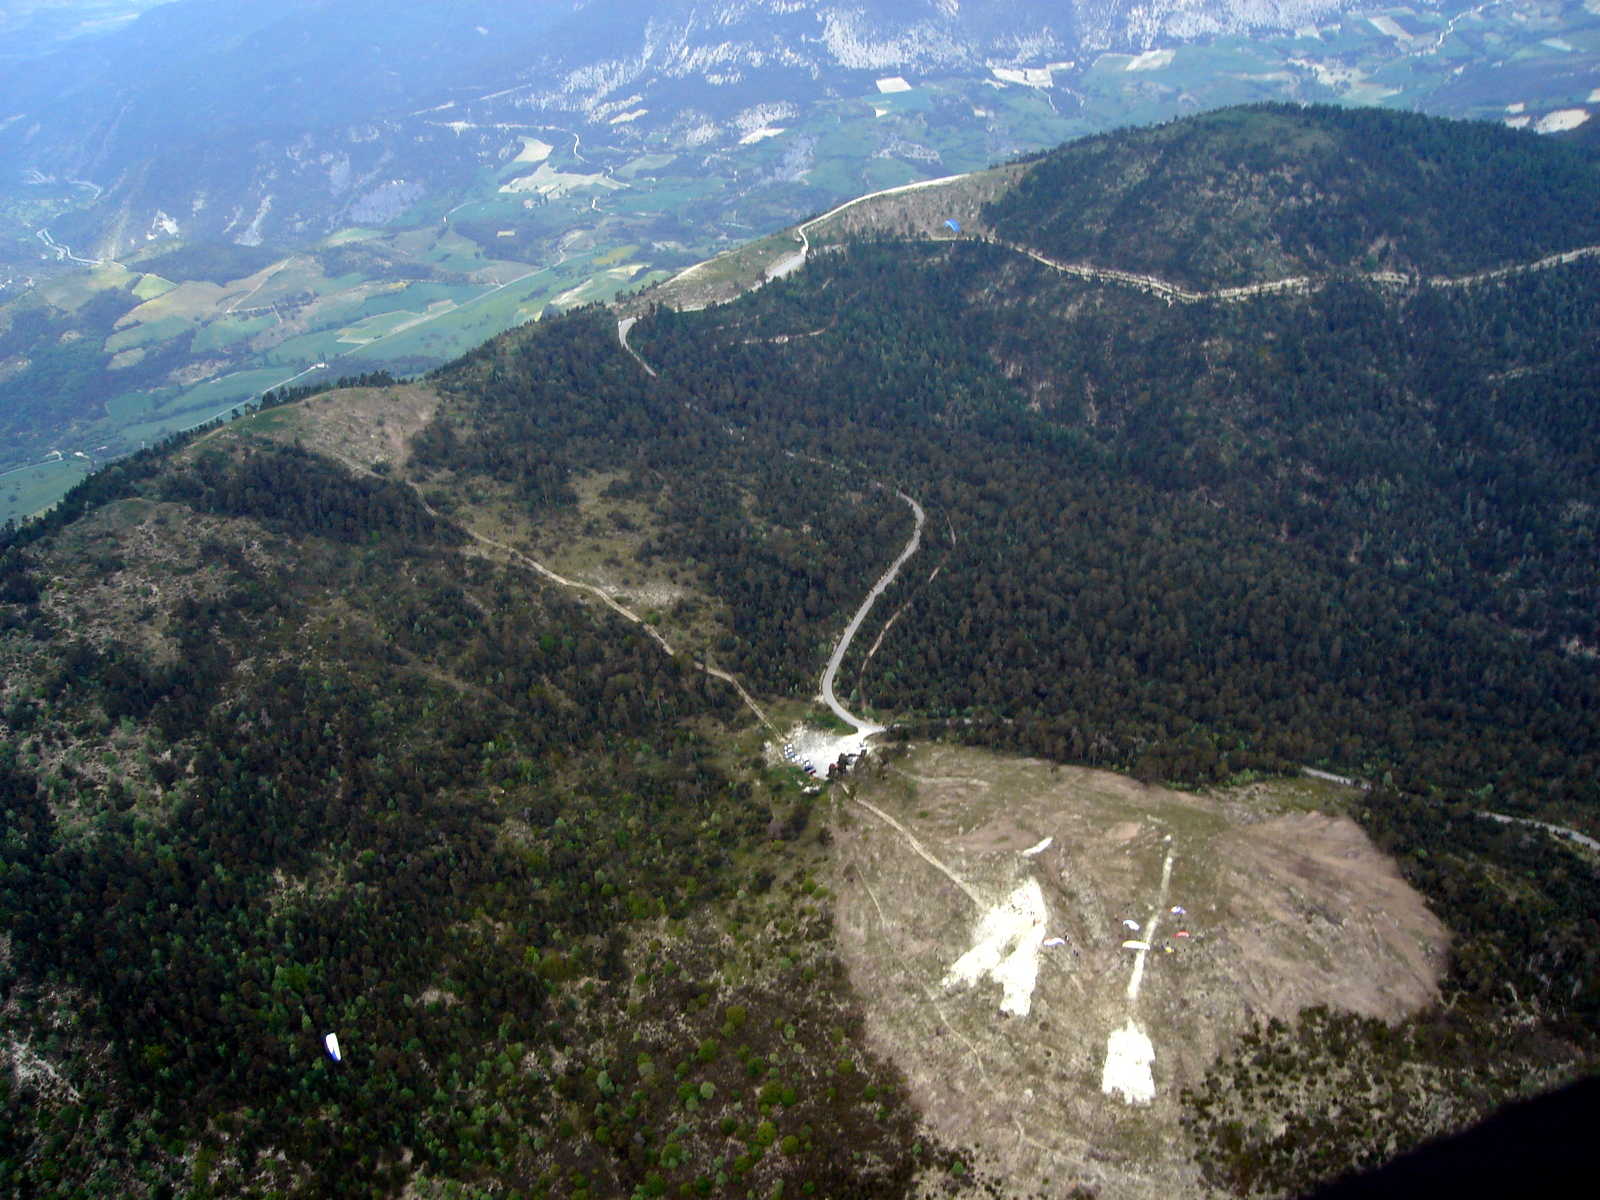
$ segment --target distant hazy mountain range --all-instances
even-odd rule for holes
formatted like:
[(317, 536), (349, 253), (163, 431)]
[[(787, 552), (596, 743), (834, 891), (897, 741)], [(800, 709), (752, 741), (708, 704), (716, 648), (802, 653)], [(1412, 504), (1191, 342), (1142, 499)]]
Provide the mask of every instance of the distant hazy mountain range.
[(171, 0), (7, 0), (0, 8), (0, 35), (5, 39), (0, 45), (0, 61), (30, 57), (55, 44), (83, 36), (105, 33), (136, 18), (142, 12)]
[[(882, 75), (963, 76), (1037, 89), (1057, 117), (1095, 110), (1087, 125), (1168, 117), (1221, 103), (1270, 98), (1397, 104), (1456, 115), (1486, 115), (1475, 71), (1494, 67), (1496, 110), (1521, 103), (1588, 103), (1597, 52), (1588, 41), (1548, 36), (1598, 22), (1582, 0), (1470, 4), (1456, 0), (1396, 9), (1357, 0), (1043, 0), (571, 0), (510, 4), (498, 0), (397, 4), (379, 0), (237, 0), (173, 0), (125, 21), (152, 0), (96, 0), (85, 4), (17, 5), (3, 21), (111, 31), (94, 36), (14, 38), (0, 94), (0, 187), (25, 176), (83, 180), (104, 191), (93, 209), (58, 230), (102, 255), (115, 255), (154, 237), (219, 238), (249, 244), (319, 235), (351, 221), (393, 223), (422, 196), (462, 189), (476, 170), (501, 162), (509, 127), (542, 121), (590, 123), (586, 142), (650, 152), (725, 149), (819, 101), (869, 92)], [(1229, 54), (1172, 78), (1171, 49), (1247, 35), (1251, 43), (1292, 38), (1261, 61)], [(1145, 53), (1109, 114), (1088, 71), (1107, 52)], [(977, 115), (941, 113), (941, 124)], [(1369, 77), (1376, 54), (1386, 75)], [(1237, 85), (1218, 95), (1218, 79)]]
[[(506, 142), (492, 125), (579, 116), (643, 144), (654, 131), (691, 147), (730, 144), (796, 105), (860, 90), (883, 72), (985, 73), (995, 67), (1041, 72), (1034, 84), (1088, 55), (1244, 30), (1292, 29), (1347, 6), (1336, 0), (1152, 0), (1092, 0), (1070, 5), (1038, 0), (874, 0), (850, 5), (817, 0), (596, 0), (508, 5), (495, 0), (395, 5), (385, 0), (316, 0), (312, 2), (175, 0), (104, 36), (79, 38), (15, 66), (0, 83), (0, 160), (11, 166), (94, 182), (107, 196), (84, 226), (99, 252), (115, 254), (156, 232), (256, 242), (319, 233), (348, 218), (383, 218), (427, 191), (457, 183)], [(125, 3), (51, 6), (58, 17), (134, 7)]]

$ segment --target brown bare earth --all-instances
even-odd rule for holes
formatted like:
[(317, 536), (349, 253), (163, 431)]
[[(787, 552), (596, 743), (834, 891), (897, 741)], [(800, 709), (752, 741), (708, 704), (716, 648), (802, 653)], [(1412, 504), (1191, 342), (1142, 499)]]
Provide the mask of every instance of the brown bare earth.
[(953, 218), (961, 225), (964, 236), (984, 231), (981, 209), (1011, 188), (1028, 169), (1028, 164), (1012, 164), (973, 173), (943, 185), (876, 195), (843, 209), (810, 229), (811, 240), (817, 245), (870, 235), (922, 239), (943, 239), (954, 236), (944, 222)]
[[(1012, 164), (973, 173), (937, 186), (869, 195), (805, 226), (813, 247), (867, 235), (933, 240), (953, 237), (945, 221), (954, 218), (968, 236), (984, 231), (980, 210), (1004, 192), (1028, 169), (1028, 164)], [(615, 306), (619, 316), (641, 316), (656, 304), (688, 311), (727, 302), (767, 281), (793, 257), (802, 244), (794, 226), (687, 269), (671, 279), (619, 300)]]
[[(1208, 798), (1175, 792), (1111, 774), (947, 746), (924, 746), (897, 762), (869, 767), (834, 795), (837, 920), (844, 956), (867, 1008), (870, 1039), (903, 1069), (930, 1125), (953, 1142), (979, 1146), (983, 1165), (1011, 1195), (1059, 1196), (1083, 1183), (1104, 1198), (1206, 1195), (1180, 1122), (1179, 1094), (1251, 1023), (1317, 1003), (1394, 1019), (1433, 1000), (1448, 943), (1445, 928), (1350, 819), (1314, 810), (1337, 807), (1350, 793), (1318, 781), (1292, 780)], [(1048, 912), (1044, 933), (1065, 943), (1040, 950), (1037, 982), (1027, 1016), (1002, 1016), (998, 983), (951, 991), (942, 984), (952, 964), (971, 947), (980, 913), (972, 899), (909, 844), (910, 837), (990, 905), (1037, 880)], [(1151, 1040), (1155, 1099), (1138, 1105), (1101, 1093), (1109, 1036), (1131, 1023)], [(1123, 941), (1151, 939), (1137, 999), (1127, 996), (1135, 955)], [(1172, 857), (1168, 891), (1157, 917), (1163, 863)], [(1053, 844), (1031, 858), (1021, 854), (1048, 836)]]
[(281, 414), (268, 410), (249, 429), (286, 441), (298, 440), (308, 448), (365, 469), (379, 463), (402, 467), (408, 457), (410, 440), (431, 420), (439, 404), (439, 397), (431, 388), (413, 383), (384, 387), (343, 389), (320, 394), (286, 408)]

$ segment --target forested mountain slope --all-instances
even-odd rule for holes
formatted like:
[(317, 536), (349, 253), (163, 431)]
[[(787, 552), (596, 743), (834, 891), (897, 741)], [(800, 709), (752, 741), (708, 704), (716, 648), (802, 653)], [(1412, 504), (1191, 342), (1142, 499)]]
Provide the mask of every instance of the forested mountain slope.
[[(478, 1182), (496, 1193), (613, 1196), (720, 1177), (765, 1189), (782, 1177), (812, 1179), (838, 1195), (903, 1195), (919, 1148), (893, 1073), (865, 1051), (811, 879), (817, 849), (798, 782), (760, 771), (734, 691), (659, 648), (644, 632), (500, 555), (486, 555), (379, 460), (376, 471), (298, 449), (300, 413), (281, 408), (173, 454), (149, 453), (95, 477), (52, 528), (30, 531), (4, 554), (0, 792), (5, 834), (0, 900), (6, 1053), (0, 1187), (5, 1194), (388, 1195)], [(323, 1053), (326, 1032), (338, 1033), (343, 1062)]]
[(1600, 214), (1592, 200), (1600, 183), (1600, 160), (1579, 145), (1551, 145), (1487, 123), (1443, 123), (1411, 112), (1276, 105), (1224, 110), (1151, 128), (1123, 130), (1076, 141), (1043, 157), (1019, 187), (994, 206), (990, 216), (999, 237), (1025, 243), (1051, 257), (1161, 275), (1187, 287), (1210, 288), (1334, 271), (1377, 270), (1434, 275), (1466, 274), (1600, 242)]
[[(1600, 1026), (1594, 858), (1535, 829), (1482, 820), (1481, 808), (1595, 830), (1600, 751), (1597, 606), (1600, 264), (1592, 258), (1461, 287), (1348, 276), (1316, 290), (1170, 305), (1135, 287), (1065, 275), (1003, 243), (854, 243), (728, 306), (643, 317), (624, 352), (612, 313), (593, 307), (504, 335), (436, 375), (403, 431), (395, 387), (318, 401), (354, 414), (339, 441), (299, 402), (97, 475), (55, 520), (9, 537), (0, 569), (7, 1088), (3, 1185), (23, 1193), (188, 1186), (221, 1194), (450, 1193), (454, 1185), (546, 1195), (729, 1194), (901, 1195), (956, 1161), (921, 1138), (895, 1072), (866, 1050), (818, 887), (831, 811), (759, 756), (767, 733), (704, 663), (732, 671), (765, 705), (803, 702), (848, 615), (910, 530), (899, 487), (927, 509), (925, 540), (847, 656), (839, 690), (907, 735), (955, 738), (1200, 786), (1319, 764), (1375, 783), (1353, 810), (1455, 934), (1444, 1007), (1395, 1028), (1326, 1013), (1267, 1029), (1222, 1061), (1190, 1102), (1192, 1149), (1212, 1186), (1275, 1195), (1392, 1154), (1437, 1111), (1479, 1112), (1532, 1081), (1593, 1069)], [(1580, 150), (1409, 117), (1341, 200), (1361, 236), (1294, 247), (1294, 270), (1361, 268), (1342, 248), (1379, 240), (1422, 276), (1467, 271), (1600, 241), (1583, 212), (1558, 225), (1556, 198), (1591, 166)], [(995, 206), (992, 227), (1020, 248), (1154, 271), (1160, 230), (1179, 230), (1206, 270), (1265, 270), (1286, 253), (1284, 175), (1306, 179), (1348, 132), (1350, 113), (1256, 108), (1113, 142), (1123, 168), (1161, 171), (1169, 142), (1216, 166), (1209, 228), (1160, 190), (1141, 224), (1103, 220), (1089, 249), (1067, 242), (1034, 184)], [(1446, 166), (1488, 153), (1502, 182), (1547, 200), (1458, 246), (1460, 195), (1405, 180), (1427, 148)], [(591, 572), (638, 570), (670, 583), (646, 630), (576, 598), (527, 564), (595, 542)], [(1318, 1080), (1405, 1079), (1360, 1106)], [(1252, 158), (1288, 121), (1306, 158)], [(326, 1063), (319, 1038), (336, 1027), (351, 1062)]]
[[(1595, 617), (1593, 399), (1596, 272), (1591, 264), (1465, 296), (1388, 297), (1356, 284), (1309, 297), (1183, 308), (1061, 277), (1003, 249), (958, 245), (939, 250), (872, 246), (820, 262), (801, 285), (766, 290), (734, 311), (661, 316), (633, 332), (646, 358), (730, 417), (768, 425), (784, 444), (829, 458), (862, 459), (932, 504), (954, 539), (940, 577), (915, 593), (865, 678), (865, 696), (892, 712), (979, 720), (982, 734), (1069, 757), (1128, 763), (1147, 753), (1181, 776), (1314, 759), (1376, 774), (1392, 769), (1419, 785), (1496, 783), (1535, 796), (1592, 800)], [(799, 686), (815, 653), (746, 567), (717, 555), (725, 597), (756, 624), (737, 661), (771, 686)], [(1464, 348), (1489, 321), (1527, 356), (1497, 359), (1498, 371)], [(1527, 756), (1532, 744), (1561, 761), (1555, 772)], [(695, 534), (680, 530), (675, 546), (692, 555)], [(1483, 734), (1515, 728), (1514, 742)]]

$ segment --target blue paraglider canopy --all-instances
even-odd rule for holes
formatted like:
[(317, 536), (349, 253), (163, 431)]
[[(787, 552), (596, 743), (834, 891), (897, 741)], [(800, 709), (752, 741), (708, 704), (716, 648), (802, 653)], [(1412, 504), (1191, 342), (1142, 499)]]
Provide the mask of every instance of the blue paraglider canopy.
[(959, 223), (956, 219), (952, 218), (945, 221), (944, 225), (958, 235), (962, 232), (961, 227)]

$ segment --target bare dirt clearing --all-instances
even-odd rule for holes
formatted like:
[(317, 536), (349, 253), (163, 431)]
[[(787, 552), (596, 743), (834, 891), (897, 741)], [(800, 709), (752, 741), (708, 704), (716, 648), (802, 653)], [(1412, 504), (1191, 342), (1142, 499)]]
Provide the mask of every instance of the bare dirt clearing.
[(841, 206), (810, 225), (808, 231), (813, 244), (822, 245), (870, 235), (946, 241), (957, 233), (945, 223), (952, 220), (968, 235), (986, 230), (981, 209), (1011, 188), (1028, 171), (1030, 164), (1010, 164), (948, 179), (877, 192)]
[(279, 410), (269, 410), (242, 428), (288, 441), (298, 440), (309, 449), (328, 454), (340, 460), (367, 468), (379, 463), (402, 467), (408, 458), (410, 441), (432, 418), (440, 402), (437, 394), (425, 386), (408, 384), (385, 387), (343, 389), (318, 395)]
[[(1080, 1182), (1108, 1197), (1205, 1193), (1179, 1120), (1179, 1094), (1250, 1023), (1319, 1003), (1394, 1019), (1432, 999), (1448, 940), (1443, 926), (1348, 818), (1307, 812), (1304, 780), (1210, 797), (1181, 794), (1108, 773), (931, 744), (887, 768), (869, 767), (834, 797), (838, 933), (877, 1048), (901, 1065), (930, 1124), (954, 1142), (974, 1144), (1014, 1194), (1064, 1194)], [(1035, 885), (1044, 899), (1042, 942), (1028, 928), (986, 956), (1037, 952), (1037, 972), (1027, 1006), (1018, 1002), (1019, 959), (1005, 978), (953, 969), (996, 932), (992, 913)], [(1108, 1095), (1108, 1051), (1135, 1046), (1154, 1060), (1112, 1064), (1148, 1072), (1153, 1090), (1126, 1081)], [(930, 856), (967, 887), (941, 876)]]

